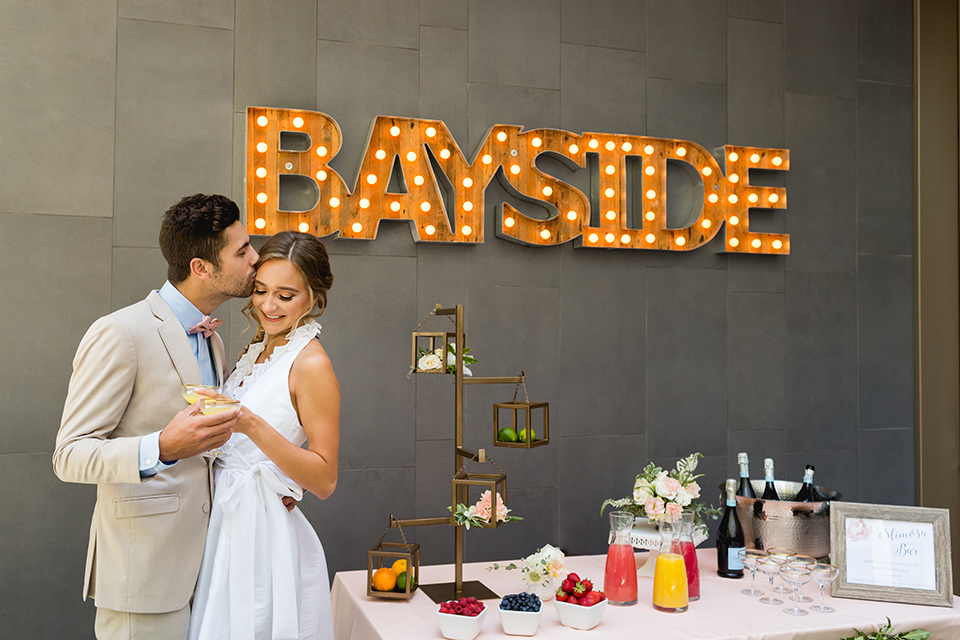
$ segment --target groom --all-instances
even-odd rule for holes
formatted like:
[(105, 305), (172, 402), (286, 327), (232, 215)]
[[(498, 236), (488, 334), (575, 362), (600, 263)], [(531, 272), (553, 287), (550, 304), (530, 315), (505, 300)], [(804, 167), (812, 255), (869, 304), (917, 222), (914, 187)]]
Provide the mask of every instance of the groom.
[(251, 296), (257, 256), (240, 221), (238, 206), (225, 196), (199, 194), (182, 199), (163, 215), (159, 245), (168, 265), (168, 281), (144, 300), (96, 320), (82, 340), (76, 355), (53, 459), (55, 472), (62, 481), (98, 484), (86, 564), (84, 597), (93, 596), (97, 608), (96, 637), (100, 640), (119, 638), (161, 640), (186, 638), (190, 614), (189, 605), (199, 571), (212, 497), (210, 467), (203, 453), (227, 441), (240, 411), (203, 416), (196, 405), (185, 407), (181, 384), (221, 384), (226, 374), (223, 345), (208, 315), (230, 298)]

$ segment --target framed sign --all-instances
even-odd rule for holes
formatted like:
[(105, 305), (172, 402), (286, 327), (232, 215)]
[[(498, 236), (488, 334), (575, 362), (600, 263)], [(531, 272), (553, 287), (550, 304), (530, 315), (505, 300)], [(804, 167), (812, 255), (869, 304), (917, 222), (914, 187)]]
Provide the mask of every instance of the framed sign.
[(953, 606), (953, 596), (949, 510), (928, 508), (834, 502), (831, 506), (831, 560), (839, 569), (839, 576), (831, 588), (832, 596), (948, 607)]

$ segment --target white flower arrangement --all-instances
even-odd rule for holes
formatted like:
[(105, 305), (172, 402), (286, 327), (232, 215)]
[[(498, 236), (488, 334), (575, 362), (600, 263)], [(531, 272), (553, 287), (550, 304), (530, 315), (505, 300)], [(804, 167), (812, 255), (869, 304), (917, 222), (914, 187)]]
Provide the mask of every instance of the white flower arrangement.
[(494, 563), (488, 570), (504, 569), (509, 570), (521, 569), (521, 577), (526, 584), (532, 587), (539, 587), (548, 588), (552, 587), (552, 580), (560, 577), (563, 571), (565, 559), (565, 554), (558, 548), (548, 544), (521, 560), (522, 568), (513, 563), (504, 566)]
[[(455, 343), (447, 343), (446, 348), (446, 364), (444, 364), (444, 348), (440, 347), (431, 351), (418, 347), (419, 357), (416, 367), (411, 367), (408, 376), (416, 370), (425, 371), (433, 371), (445, 368), (445, 372), (450, 374), (455, 373), (456, 359), (456, 347)], [(468, 347), (463, 350), (463, 372), (465, 376), (472, 376), (472, 371), (465, 365), (475, 363), (478, 361), (475, 357), (468, 355), (472, 349)]]

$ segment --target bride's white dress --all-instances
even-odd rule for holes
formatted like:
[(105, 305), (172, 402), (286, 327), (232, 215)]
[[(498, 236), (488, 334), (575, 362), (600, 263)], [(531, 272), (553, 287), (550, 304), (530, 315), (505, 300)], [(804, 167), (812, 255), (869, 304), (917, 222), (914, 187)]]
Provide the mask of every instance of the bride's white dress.
[[(189, 635), (190, 640), (308, 640), (333, 638), (332, 617), (327, 569), (323, 548), (312, 526), (297, 507), (288, 513), (280, 496), (302, 497), (302, 489), (293, 482), (244, 435), (235, 433), (223, 447), (230, 456), (218, 458), (215, 465), (215, 494), (192, 614)], [(287, 344), (275, 349), (266, 362), (255, 364), (264, 347), (263, 342), (252, 344), (224, 385), (224, 394), (239, 399), (245, 407), (258, 414), (293, 444), (300, 446), (307, 440), (289, 396), (288, 376), (295, 357), (319, 333), (320, 325), (310, 320), (294, 331)]]

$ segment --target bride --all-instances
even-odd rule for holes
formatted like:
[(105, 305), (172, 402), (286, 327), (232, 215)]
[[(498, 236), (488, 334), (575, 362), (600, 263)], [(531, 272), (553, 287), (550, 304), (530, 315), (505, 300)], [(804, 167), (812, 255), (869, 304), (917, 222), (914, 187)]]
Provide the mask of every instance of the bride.
[(301, 499), (304, 489), (325, 500), (336, 488), (339, 439), (339, 387), (330, 360), (317, 338), (321, 328), (315, 319), (322, 313), (333, 278), (324, 244), (310, 234), (282, 232), (267, 240), (260, 252), (253, 295), (245, 311), (260, 328), (224, 385), (224, 394), (242, 401), (241, 417), (215, 466), (215, 496), (188, 634), (191, 640), (289, 639), (306, 640), (333, 638), (328, 576), (323, 548), (314, 530), (298, 508), (288, 512), (277, 496)]

